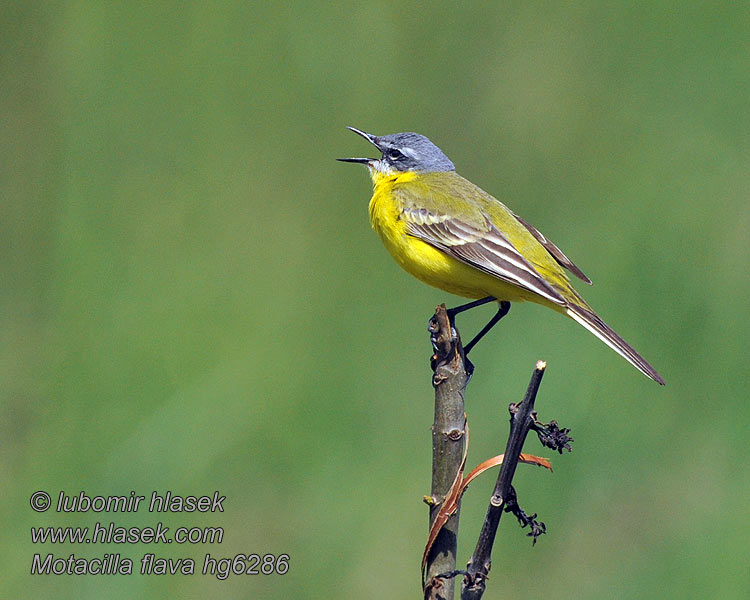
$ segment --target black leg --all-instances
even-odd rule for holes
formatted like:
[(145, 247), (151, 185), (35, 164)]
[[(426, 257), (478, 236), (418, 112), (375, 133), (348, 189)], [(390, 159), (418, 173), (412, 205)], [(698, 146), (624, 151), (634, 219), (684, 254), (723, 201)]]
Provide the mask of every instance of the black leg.
[[(467, 355), (480, 339), (485, 335), (509, 312), (511, 304), (506, 301), (501, 301), (498, 306), (498, 310), (490, 320), (470, 342), (464, 346), (464, 354)], [(488, 299), (486, 298), (477, 302), (485, 303), (485, 301), (494, 300), (494, 298)]]
[(446, 311), (452, 324), (455, 316), (463, 312), (482, 305), (486, 304), (490, 302), (496, 301), (496, 298), (489, 296), (484, 298), (465, 304), (459, 306), (452, 309), (449, 309)]

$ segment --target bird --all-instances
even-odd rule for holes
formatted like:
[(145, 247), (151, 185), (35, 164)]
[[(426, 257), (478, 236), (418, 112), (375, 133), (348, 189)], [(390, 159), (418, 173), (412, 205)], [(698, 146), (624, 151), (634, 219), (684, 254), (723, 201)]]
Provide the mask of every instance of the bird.
[(531, 301), (566, 315), (593, 334), (648, 377), (662, 385), (664, 380), (651, 365), (597, 315), (572, 285), (566, 271), (590, 285), (591, 281), (552, 241), (494, 197), (457, 173), (454, 165), (441, 149), (422, 134), (407, 132), (378, 136), (353, 127), (348, 128), (374, 145), (381, 158), (338, 158), (343, 162), (362, 164), (368, 168), (373, 186), (373, 194), (369, 204), (370, 223), (395, 261), (410, 274), (432, 286), (473, 301), (448, 311), (452, 320), (460, 312), (491, 302), (498, 302), (498, 311), (473, 340), (464, 347), (466, 353), (507, 313), (512, 302)]

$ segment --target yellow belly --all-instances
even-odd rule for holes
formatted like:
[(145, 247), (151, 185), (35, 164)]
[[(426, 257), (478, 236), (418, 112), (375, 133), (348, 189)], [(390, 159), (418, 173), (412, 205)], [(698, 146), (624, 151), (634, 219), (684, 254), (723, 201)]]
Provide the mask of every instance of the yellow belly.
[[(552, 305), (535, 294), (528, 292), (453, 258), (406, 232), (406, 223), (399, 218), (402, 209), (393, 201), (390, 191), (393, 180), (376, 183), (374, 194), (370, 202), (369, 209), (371, 224), (381, 238), (386, 248), (396, 261), (400, 265), (408, 272), (425, 283), (453, 294), (474, 299), (492, 296), (499, 300), (516, 301), (528, 300), (547, 305)], [(399, 181), (403, 182), (404, 175), (399, 175)]]
[(475, 299), (492, 296), (500, 300), (517, 300), (528, 299), (520, 289), (455, 259), (414, 237), (404, 234), (400, 240), (390, 238), (386, 243), (386, 237), (381, 235), (387, 249), (400, 265), (408, 272), (427, 284), (457, 295)]

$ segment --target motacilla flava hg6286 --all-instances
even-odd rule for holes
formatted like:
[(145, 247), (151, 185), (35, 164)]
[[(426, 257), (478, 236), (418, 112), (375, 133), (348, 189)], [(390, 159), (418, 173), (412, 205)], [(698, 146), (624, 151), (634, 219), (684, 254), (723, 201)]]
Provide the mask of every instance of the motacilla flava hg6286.
[(451, 314), (491, 301), (500, 302), (498, 313), (465, 348), (467, 352), (508, 310), (511, 302), (528, 300), (566, 314), (596, 336), (647, 376), (663, 385), (664, 381), (651, 365), (596, 315), (572, 286), (564, 268), (586, 283), (592, 283), (555, 244), (488, 193), (456, 173), (454, 165), (440, 149), (424, 136), (412, 132), (377, 136), (349, 127), (370, 142), (382, 153), (381, 158), (343, 158), (338, 160), (367, 165), (375, 189), (369, 205), (370, 221), (394, 259), (408, 272), (426, 283), (454, 294), (478, 300), (453, 310)]

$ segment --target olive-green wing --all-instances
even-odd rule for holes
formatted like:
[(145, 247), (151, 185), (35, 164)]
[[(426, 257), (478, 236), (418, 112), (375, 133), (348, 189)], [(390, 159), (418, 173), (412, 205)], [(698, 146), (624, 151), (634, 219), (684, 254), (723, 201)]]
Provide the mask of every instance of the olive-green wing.
[(519, 216), (513, 213), (515, 218), (530, 232), (560, 265), (569, 270), (577, 277), (591, 286), (592, 282), (553, 242), (548, 239), (539, 231)]
[(422, 186), (409, 185), (395, 188), (393, 193), (398, 196), (401, 207), (401, 217), (406, 223), (407, 233), (425, 242), (458, 260), (511, 284), (538, 295), (555, 304), (567, 306), (566, 299), (551, 285), (542, 276), (496, 226), (480, 206), (474, 205), (457, 207), (451, 205), (449, 197), (443, 204), (449, 210), (439, 210), (436, 205), (436, 188), (431, 186), (429, 197)]

